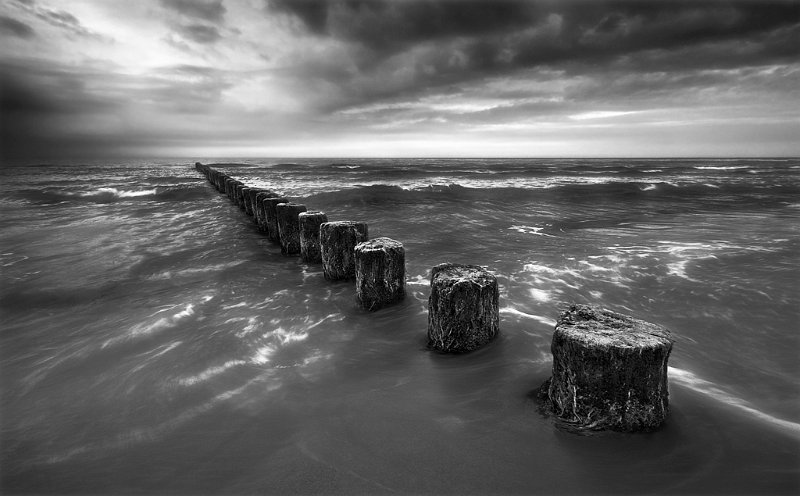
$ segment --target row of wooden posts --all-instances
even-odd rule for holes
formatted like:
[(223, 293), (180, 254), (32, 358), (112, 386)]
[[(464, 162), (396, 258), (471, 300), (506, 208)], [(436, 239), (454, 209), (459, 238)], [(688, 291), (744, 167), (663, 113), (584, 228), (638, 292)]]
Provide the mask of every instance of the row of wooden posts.
[[(572, 305), (560, 315), (552, 340), (553, 376), (540, 388), (540, 396), (548, 408), (565, 423), (578, 429), (651, 430), (661, 425), (668, 415), (667, 361), (674, 343), (666, 328), (591, 305)], [(327, 280), (356, 280), (356, 301), (366, 310), (373, 311), (403, 299), (405, 295), (405, 251), (401, 242), (385, 237), (369, 240), (367, 223), (354, 221), (329, 222), (325, 212), (312, 211), (273, 191), (250, 187), (224, 173), (198, 162), (194, 165), (221, 192), (248, 214), (269, 239), (280, 243), (283, 255), (300, 256), (306, 263), (321, 263)], [(477, 349), (491, 341), (499, 332), (499, 290), (496, 277), (481, 266), (445, 263), (432, 267), (428, 319), (428, 347), (440, 352), (461, 353)]]

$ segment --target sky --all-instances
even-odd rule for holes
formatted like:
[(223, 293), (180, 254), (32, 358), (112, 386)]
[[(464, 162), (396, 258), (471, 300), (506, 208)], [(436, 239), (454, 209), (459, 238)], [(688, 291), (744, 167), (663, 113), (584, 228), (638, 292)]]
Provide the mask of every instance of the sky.
[(800, 156), (800, 1), (775, 1), (402, 0), (3, 0), (0, 4), (0, 134), (4, 159), (119, 157), (547, 157)]

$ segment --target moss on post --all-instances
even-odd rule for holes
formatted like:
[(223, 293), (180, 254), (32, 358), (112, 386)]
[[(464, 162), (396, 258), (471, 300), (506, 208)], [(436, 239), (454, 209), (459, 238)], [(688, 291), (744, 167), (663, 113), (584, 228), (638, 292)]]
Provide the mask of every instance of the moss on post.
[(605, 429), (623, 431), (643, 431), (655, 429), (665, 420), (669, 412), (668, 397), (667, 364), (673, 343), (669, 331), (663, 327), (595, 306), (575, 304), (562, 313), (556, 325), (551, 346), (553, 357), (553, 375), (549, 383), (548, 398), (554, 413), (563, 421), (578, 429)]
[(299, 214), (300, 244), (300, 254), (303, 261), (309, 263), (322, 263), (319, 234), (320, 232), (320, 225), (328, 221), (326, 213), (314, 211), (315, 212), (304, 212)]
[(276, 215), (282, 255), (300, 255), (300, 237), (299, 214), (307, 210), (305, 205), (290, 203), (281, 203), (276, 205)]
[(496, 336), (499, 330), (499, 290), (496, 277), (480, 266), (445, 263), (433, 267), (431, 275), (431, 291), (429, 299), (428, 332), (428, 347), (441, 352), (456, 353), (472, 351), (486, 344)]
[(355, 269), (354, 250), (356, 245), (361, 242), (368, 241), (368, 226), (365, 222), (345, 221), (336, 222), (327, 222), (320, 225), (320, 246), (322, 254), (322, 260), (324, 277), (329, 280), (343, 280), (355, 278)]
[(401, 300), (405, 297), (405, 252), (402, 243), (385, 237), (381, 237), (357, 244), (355, 248), (356, 299), (363, 308), (372, 311)]

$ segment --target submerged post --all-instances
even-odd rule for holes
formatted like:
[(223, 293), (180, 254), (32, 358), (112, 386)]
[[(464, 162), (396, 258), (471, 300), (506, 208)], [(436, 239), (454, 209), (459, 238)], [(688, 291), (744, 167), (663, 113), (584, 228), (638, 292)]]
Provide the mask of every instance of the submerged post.
[(300, 254), (303, 261), (309, 263), (322, 263), (322, 259), (320, 245), (320, 225), (328, 221), (326, 213), (315, 211), (313, 212), (303, 212), (299, 214), (300, 246)]
[(364, 308), (371, 311), (403, 299), (405, 295), (405, 252), (402, 243), (385, 237), (381, 237), (357, 244), (355, 248), (356, 295), (358, 303)]
[(281, 203), (276, 205), (276, 215), (282, 255), (300, 255), (300, 233), (299, 214), (307, 210), (305, 205), (290, 203)]
[(428, 332), (428, 344), (430, 348), (443, 352), (458, 353), (471, 351), (484, 345), (496, 336), (499, 330), (499, 291), (496, 277), (480, 266), (445, 263), (433, 267), (431, 275), (431, 291), (429, 299)]
[(368, 240), (368, 226), (365, 222), (345, 221), (337, 221), (335, 222), (327, 222), (320, 225), (320, 246), (322, 254), (322, 260), (324, 277), (329, 280), (355, 279), (354, 251), (356, 244)]
[(548, 390), (548, 397), (554, 412), (561, 419), (578, 428), (629, 431), (653, 430), (666, 419), (669, 410), (668, 399), (667, 364), (673, 343), (669, 331), (663, 327), (591, 305), (574, 304), (561, 314), (556, 325), (551, 346), (553, 357), (553, 373)]

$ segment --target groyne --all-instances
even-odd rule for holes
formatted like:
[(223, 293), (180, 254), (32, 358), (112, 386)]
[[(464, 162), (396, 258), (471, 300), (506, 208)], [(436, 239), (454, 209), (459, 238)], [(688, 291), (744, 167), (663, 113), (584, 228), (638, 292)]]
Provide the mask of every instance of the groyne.
[[(578, 429), (604, 429), (626, 431), (646, 431), (660, 427), (669, 412), (668, 397), (667, 363), (673, 344), (669, 331), (662, 327), (594, 306), (572, 305), (559, 319), (552, 337), (553, 375), (539, 390), (545, 407), (558, 418)], [(225, 195), (246, 214), (271, 241), (278, 243), (284, 256), (298, 256), (306, 263), (321, 264), (325, 280), (355, 280), (355, 302), (366, 311), (373, 311), (402, 300), (405, 295), (405, 251), (401, 242), (388, 238), (369, 240), (367, 223), (349, 220), (329, 221), (327, 213), (311, 210), (305, 205), (295, 203), (279, 192), (251, 186), (207, 165), (198, 162), (194, 165), (220, 193)], [(442, 263), (432, 268), (428, 312), (428, 348), (443, 353), (462, 353), (474, 351), (489, 344), (499, 334), (499, 290), (497, 278), (482, 266)]]

